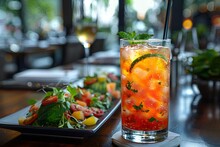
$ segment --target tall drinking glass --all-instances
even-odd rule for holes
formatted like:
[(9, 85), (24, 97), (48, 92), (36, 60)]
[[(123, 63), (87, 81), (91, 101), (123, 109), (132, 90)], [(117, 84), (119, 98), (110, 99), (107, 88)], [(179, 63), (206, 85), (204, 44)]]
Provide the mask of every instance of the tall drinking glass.
[(168, 134), (168, 121), (169, 109), (170, 87), (170, 60), (171, 56), (170, 43), (170, 39), (162, 40), (158, 39), (142, 40), (126, 40), (120, 39), (120, 55), (121, 77), (121, 96), (122, 100), (121, 107), (122, 129), (122, 138), (135, 142), (142, 143), (153, 143), (161, 141), (167, 138)]
[(95, 40), (97, 29), (97, 0), (73, 0), (73, 10), (74, 28), (76, 35), (78, 39), (82, 44), (84, 48), (86, 60), (85, 61), (85, 67), (86, 65), (85, 72), (87, 76), (88, 74), (88, 60), (90, 53), (90, 48), (92, 44)]

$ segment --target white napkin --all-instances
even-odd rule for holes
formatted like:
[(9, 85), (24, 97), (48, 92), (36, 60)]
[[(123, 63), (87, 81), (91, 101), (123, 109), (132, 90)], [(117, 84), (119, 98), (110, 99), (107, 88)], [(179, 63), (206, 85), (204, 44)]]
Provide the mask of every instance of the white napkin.
[(169, 131), (168, 134), (168, 135), (167, 139), (161, 142), (148, 144), (146, 143), (137, 143), (131, 142), (122, 138), (121, 133), (121, 131), (119, 131), (115, 133), (112, 137), (112, 142), (116, 145), (120, 147), (178, 147), (176, 146), (180, 145), (180, 141), (181, 141), (180, 135)]
[(76, 70), (70, 70), (52, 69), (29, 69), (16, 74), (12, 77), (16, 80), (21, 81), (31, 81), (44, 82), (61, 81), (67, 81), (71, 82), (71, 80), (74, 80), (78, 78), (79, 76), (79, 72)]

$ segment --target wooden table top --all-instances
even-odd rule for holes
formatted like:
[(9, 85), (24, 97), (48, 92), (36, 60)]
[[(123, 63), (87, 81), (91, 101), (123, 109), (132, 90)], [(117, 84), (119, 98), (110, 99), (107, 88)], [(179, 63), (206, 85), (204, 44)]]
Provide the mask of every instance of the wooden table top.
[[(209, 98), (205, 96), (201, 97), (193, 93), (191, 84), (190, 83), (190, 76), (183, 74), (177, 74), (173, 71), (178, 71), (174, 68), (180, 68), (176, 65), (172, 67), (171, 84), (170, 112), (169, 128), (169, 132), (170, 131), (180, 134), (181, 138), (181, 147), (187, 147), (220, 146), (220, 104), (218, 99), (220, 94), (219, 89), (220, 83), (217, 83), (217, 89), (214, 95)], [(84, 147), (92, 146), (97, 147), (101, 146), (104, 147), (108, 147), (115, 146), (112, 142), (111, 138), (113, 134), (121, 130), (120, 113), (120, 107), (115, 112), (106, 122), (95, 134), (88, 138), (80, 140), (65, 138), (44, 137), (40, 136), (33, 136), (25, 135), (15, 131), (2, 128), (0, 128), (0, 146), (68, 146), (86, 146)], [(31, 90), (5, 89), (0, 89), (0, 118), (6, 116), (15, 112), (27, 106), (27, 100), (31, 98), (37, 98), (41, 99), (42, 93)], [(209, 97), (211, 94), (210, 90), (214, 89), (208, 89), (203, 87), (203, 90), (207, 91)]]

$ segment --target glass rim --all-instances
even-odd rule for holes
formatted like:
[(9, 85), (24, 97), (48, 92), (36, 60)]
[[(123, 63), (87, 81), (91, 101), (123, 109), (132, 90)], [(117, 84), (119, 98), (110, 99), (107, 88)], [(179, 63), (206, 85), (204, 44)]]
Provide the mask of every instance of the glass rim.
[(139, 42), (141, 41), (146, 42), (163, 42), (163, 41), (167, 42), (171, 42), (171, 39), (170, 38), (166, 39), (154, 38), (150, 38), (152, 39), (144, 39), (136, 40), (124, 39), (120, 39), (120, 41), (126, 41)]

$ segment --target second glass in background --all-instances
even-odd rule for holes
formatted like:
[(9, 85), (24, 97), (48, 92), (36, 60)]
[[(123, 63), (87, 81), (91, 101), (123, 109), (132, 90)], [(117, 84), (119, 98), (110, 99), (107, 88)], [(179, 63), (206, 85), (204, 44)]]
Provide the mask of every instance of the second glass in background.
[(96, 35), (97, 31), (97, 8), (97, 1), (95, 0), (73, 0), (73, 11), (74, 29), (75, 33), (78, 39), (82, 44), (84, 48), (85, 54), (85, 75), (86, 77), (89, 73), (88, 66), (88, 60), (90, 53), (90, 48), (92, 44), (95, 40)]

